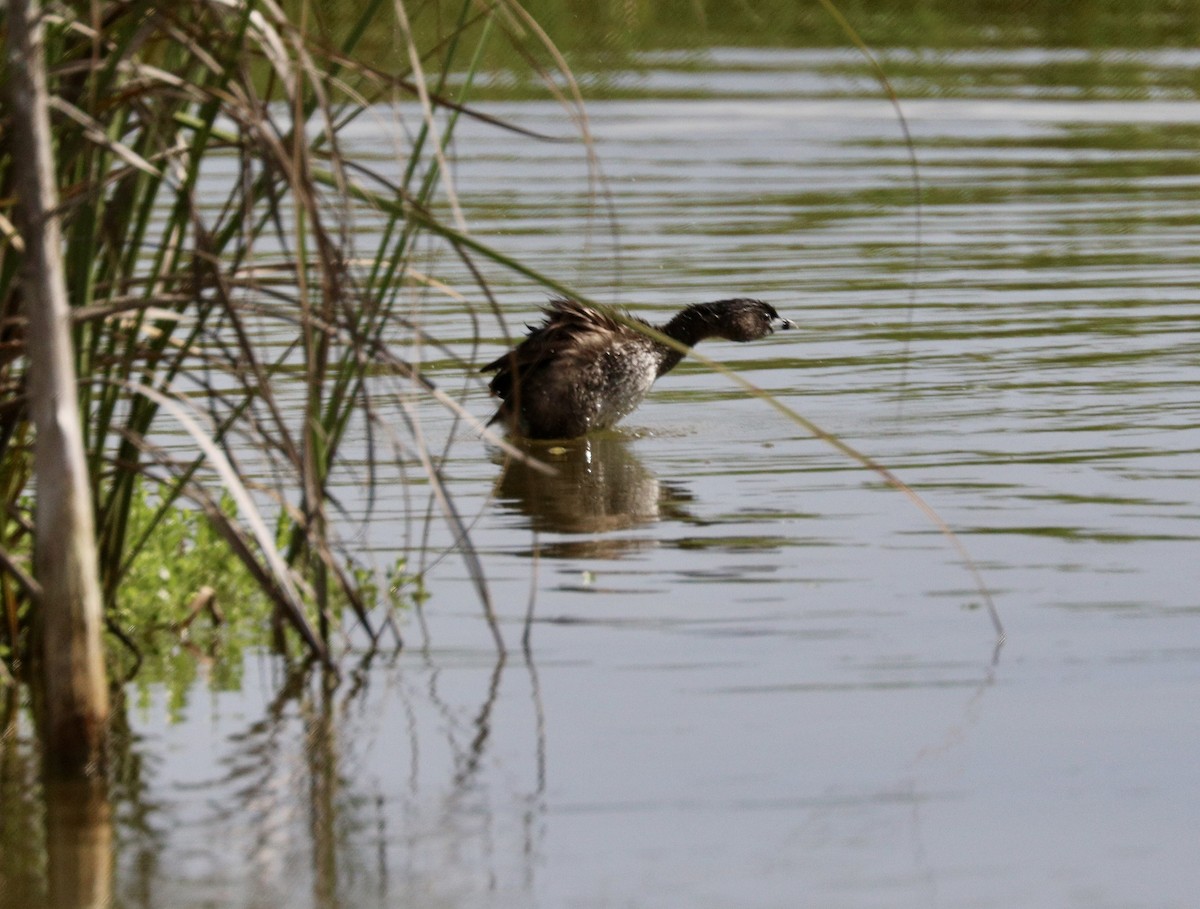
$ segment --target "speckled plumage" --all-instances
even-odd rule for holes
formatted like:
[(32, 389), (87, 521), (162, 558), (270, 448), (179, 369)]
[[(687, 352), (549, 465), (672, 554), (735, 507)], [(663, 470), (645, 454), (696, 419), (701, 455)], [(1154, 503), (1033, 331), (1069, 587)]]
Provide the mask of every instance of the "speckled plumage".
[[(513, 434), (534, 439), (570, 438), (613, 426), (639, 406), (656, 379), (674, 367), (682, 357), (682, 353), (601, 312), (571, 300), (553, 299), (545, 310), (544, 323), (530, 327), (527, 337), (516, 347), (481, 369), (495, 374), (488, 387), (503, 402), (491, 422), (504, 421)], [(690, 347), (706, 338), (717, 337), (738, 341), (754, 340), (770, 334), (776, 327), (791, 328), (795, 324), (781, 319), (772, 307), (758, 300), (738, 299), (689, 306), (657, 330)]]

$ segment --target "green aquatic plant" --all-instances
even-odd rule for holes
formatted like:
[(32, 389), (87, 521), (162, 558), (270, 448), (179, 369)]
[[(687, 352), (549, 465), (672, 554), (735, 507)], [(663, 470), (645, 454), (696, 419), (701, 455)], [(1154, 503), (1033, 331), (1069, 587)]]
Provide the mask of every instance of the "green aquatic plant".
[[(212, 522), (197, 508), (176, 506), (164, 508), (160, 497), (146, 490), (144, 484), (137, 487), (131, 500), (129, 527), (135, 538), (145, 537), (122, 582), (119, 600), (108, 616), (109, 631), (122, 642), (112, 653), (118, 676), (131, 678), (144, 698), (154, 684), (165, 686), (173, 714), (181, 709), (201, 667), (205, 670), (208, 686), (215, 690), (239, 690), (246, 651), (271, 649), (279, 630), (271, 621), (271, 600), (245, 565), (229, 559), (227, 545)], [(348, 569), (360, 601), (373, 613), (385, 608), (408, 611), (424, 597), (422, 582), (408, 573), (402, 558), (384, 576), (367, 566), (351, 564)], [(329, 606), (335, 620), (341, 620), (351, 603), (335, 594)], [(232, 517), (237, 507), (227, 495), (218, 503), (221, 511)]]

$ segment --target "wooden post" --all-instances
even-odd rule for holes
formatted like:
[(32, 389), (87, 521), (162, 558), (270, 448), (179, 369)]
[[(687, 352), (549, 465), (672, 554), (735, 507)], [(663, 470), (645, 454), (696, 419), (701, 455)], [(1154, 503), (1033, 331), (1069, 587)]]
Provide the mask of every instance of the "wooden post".
[(41, 25), (35, 0), (8, 0), (8, 61), (14, 177), (25, 255), (20, 287), (27, 324), (30, 405), (35, 425), (36, 530), (34, 566), (43, 593), (37, 606), (43, 683), (41, 727), (47, 767), (70, 774), (100, 766), (107, 727), (109, 705), (102, 647), (102, 617), (91, 497), (81, 434), (69, 312), (63, 268)]

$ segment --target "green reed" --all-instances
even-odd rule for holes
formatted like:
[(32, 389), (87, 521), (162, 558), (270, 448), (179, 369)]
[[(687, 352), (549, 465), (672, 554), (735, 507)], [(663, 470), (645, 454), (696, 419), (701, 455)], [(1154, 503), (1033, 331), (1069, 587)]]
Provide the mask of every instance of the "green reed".
[[(459, 402), (427, 381), (405, 355), (423, 336), (417, 314), (422, 296), (437, 292), (487, 299), (481, 268), (476, 288), (448, 288), (412, 266), (436, 242), (475, 264), (487, 258), (430, 229), (457, 217), (458, 205), (445, 180), (445, 150), (459, 116), (477, 114), (464, 105), (484, 45), (500, 33), (527, 55), (531, 39), (518, 11), (464, 0), (449, 15), (420, 4), (424, 19), (411, 20), (403, 0), (370, 2), (333, 28), (305, 1), (282, 8), (272, 0), (99, 0), (46, 7), (46, 42), (68, 290), (72, 311), (81, 414), (95, 504), (102, 589), (110, 621), (139, 589), (129, 572), (181, 509), (199, 513), (310, 653), (326, 660), (346, 609), (372, 642), (394, 625), (379, 613), (371, 575), (339, 539), (337, 483), (405, 482), (416, 472), (455, 529), (491, 621), (491, 605), (468, 537), (440, 478), (444, 453), (429, 451), (409, 400), (415, 391), (463, 416)], [(20, 658), (37, 590), (29, 559), (35, 502), (21, 307), (21, 238), (15, 221), (7, 108), (0, 119), (0, 643), (11, 659)], [(398, 163), (359, 160), (346, 150), (344, 131), (362, 117), (401, 118), (422, 111)], [(378, 64), (379, 35), (395, 35), (392, 59)], [(361, 249), (359, 225), (370, 223), (380, 242)], [(368, 33), (377, 45), (368, 59), (357, 48)], [(449, 73), (455, 73), (455, 102), (445, 98)]]

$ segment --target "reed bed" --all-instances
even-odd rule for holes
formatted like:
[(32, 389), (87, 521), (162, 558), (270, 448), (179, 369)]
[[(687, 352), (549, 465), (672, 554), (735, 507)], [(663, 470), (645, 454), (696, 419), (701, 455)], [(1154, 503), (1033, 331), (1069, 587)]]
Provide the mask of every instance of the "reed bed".
[[(423, 5), (412, 19), (403, 0), (369, 2), (352, 22), (326, 28), (318, 9), (302, 2), (285, 9), (271, 0), (186, 0), (164, 5), (133, 0), (49, 5), (43, 10), (65, 259), (86, 450), (94, 500), (102, 591), (110, 629), (128, 641), (120, 610), (132, 566), (179, 509), (201, 512), (231, 555), (273, 605), (282, 636), (328, 664), (349, 625), (375, 644), (396, 627), (390, 611), (377, 609), (379, 587), (338, 534), (344, 517), (335, 490), (348, 477), (367, 489), (388, 481), (426, 488), (475, 576), (483, 609), (500, 644), (482, 572), (440, 472), (446, 451), (428, 447), (413, 401), (435, 402), (458, 420), (472, 421), (455, 396), (440, 391), (409, 358), (415, 344), (437, 344), (422, 332), (418, 312), (428, 294), (443, 294), (486, 313), (493, 312), (485, 274), (515, 265), (482, 245), (462, 243), (466, 226), (447, 171), (446, 154), (461, 116), (487, 117), (467, 103), (481, 54), (489, 41), (506, 40), (547, 77), (561, 63), (519, 7), (500, 4)], [(0, 120), (0, 408), (0, 647), (11, 666), (22, 660), (38, 590), (30, 568), (34, 497), (20, 274), (23, 247), (14, 211), (10, 110)], [(403, 138), (394, 161), (357, 158), (343, 137), (365, 117), (400, 125)], [(470, 287), (450, 287), (424, 266), (439, 257), (476, 277)], [(380, 36), (388, 36), (396, 53), (381, 66)], [(363, 224), (371, 224), (371, 249), (360, 248)], [(400, 576), (393, 583), (419, 585), (418, 577)], [(571, 84), (559, 72), (547, 84)]]

